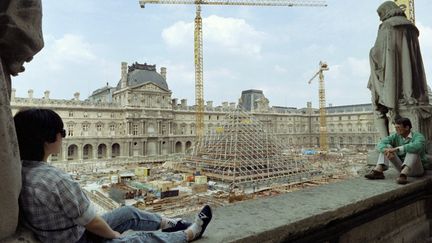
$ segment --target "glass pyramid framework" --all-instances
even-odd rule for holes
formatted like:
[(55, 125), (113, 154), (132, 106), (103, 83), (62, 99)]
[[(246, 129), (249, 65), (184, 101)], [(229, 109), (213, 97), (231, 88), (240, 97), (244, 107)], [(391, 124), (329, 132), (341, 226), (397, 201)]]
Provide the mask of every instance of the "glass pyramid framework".
[(287, 146), (280, 141), (276, 136), (268, 130), (266, 124), (249, 114), (239, 109), (237, 109), (226, 115), (223, 125), (214, 129), (204, 136), (200, 142), (196, 145), (191, 155), (185, 157), (178, 170), (186, 172), (199, 172), (210, 179), (223, 182), (229, 185), (229, 190), (236, 188), (241, 188), (266, 185), (269, 186), (275, 183), (283, 183), (298, 182), (310, 178), (313, 173), (307, 164), (303, 162), (292, 154), (289, 154)]

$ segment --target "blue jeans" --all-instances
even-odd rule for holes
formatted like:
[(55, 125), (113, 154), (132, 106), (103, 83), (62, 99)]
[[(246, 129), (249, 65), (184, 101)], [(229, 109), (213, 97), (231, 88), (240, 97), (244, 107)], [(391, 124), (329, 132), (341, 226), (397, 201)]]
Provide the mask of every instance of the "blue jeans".
[(114, 210), (101, 216), (110, 226), (114, 230), (122, 233), (128, 230), (132, 230), (134, 231), (120, 238), (114, 239), (105, 239), (95, 235), (90, 232), (86, 231), (78, 242), (82, 243), (87, 242), (97, 242), (118, 243), (129, 242), (136, 243), (145, 242), (151, 243), (155, 242), (162, 243), (182, 243), (187, 242), (186, 233), (182, 231), (167, 233), (159, 231), (161, 220), (161, 216), (140, 210), (130, 206), (126, 206)]

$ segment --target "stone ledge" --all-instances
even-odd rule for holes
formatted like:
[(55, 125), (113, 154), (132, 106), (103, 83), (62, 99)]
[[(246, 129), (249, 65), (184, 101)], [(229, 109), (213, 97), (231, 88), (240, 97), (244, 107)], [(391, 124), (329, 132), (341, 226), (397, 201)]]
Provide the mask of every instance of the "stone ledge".
[[(336, 224), (350, 221), (350, 217), (361, 215), (387, 203), (392, 204), (403, 203), (404, 199), (430, 192), (432, 184), (432, 170), (423, 178), (409, 178), (410, 183), (404, 186), (398, 185), (395, 181), (397, 174), (393, 169), (386, 173), (386, 180), (371, 181), (361, 178), (352, 179), (331, 184), (280, 195), (274, 197), (238, 203), (214, 209), (214, 217), (202, 239), (195, 241), (199, 243), (210, 242), (281, 242), (285, 241), (294, 242), (307, 242), (307, 238), (313, 237), (314, 232), (322, 230), (332, 233)], [(19, 229), (14, 236), (2, 242), (37, 242), (31, 233)], [(356, 226), (347, 224), (346, 228)], [(425, 213), (419, 209), (419, 214)], [(318, 235), (314, 237), (326, 237)], [(190, 214), (189, 218), (194, 217)]]
[[(213, 222), (209, 226), (203, 238), (196, 242), (314, 242), (318, 239), (325, 240), (321, 237), (330, 237), (336, 230), (349, 230), (355, 227), (356, 221), (361, 220), (367, 222), (374, 219), (374, 209), (385, 214), (390, 209), (378, 208), (387, 205), (391, 205), (403, 207), (409, 204), (409, 199), (427, 193), (431, 196), (432, 172), (421, 178), (409, 178), (410, 183), (404, 186), (398, 185), (395, 181), (398, 174), (393, 169), (385, 174), (387, 179), (375, 181), (358, 178), (304, 190), (253, 201), (248, 201), (215, 209)], [(370, 216), (372, 212), (372, 218), (361, 219)]]

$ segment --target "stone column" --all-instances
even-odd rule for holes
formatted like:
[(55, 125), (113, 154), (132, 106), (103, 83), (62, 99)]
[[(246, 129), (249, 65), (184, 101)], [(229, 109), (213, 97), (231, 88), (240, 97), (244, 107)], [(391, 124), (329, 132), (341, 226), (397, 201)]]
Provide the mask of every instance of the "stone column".
[(0, 190), (1, 195), (0, 198), (0, 239), (4, 238), (10, 235), (15, 231), (18, 221), (18, 199), (21, 187), (21, 166), (15, 129), (9, 102), (10, 92), (10, 82), (9, 75), (5, 72), (2, 60), (0, 59), (0, 139), (0, 179), (1, 177)]
[(93, 159), (98, 159), (98, 144), (96, 143), (97, 144), (92, 144), (93, 149), (92, 153)]
[(81, 143), (77, 144), (78, 148), (78, 159), (80, 162), (83, 158), (83, 145), (84, 144)]
[(112, 158), (112, 144), (110, 143), (108, 144), (107, 145), (107, 158), (110, 159)]
[(62, 149), (61, 154), (62, 152), (62, 157), (61, 157), (64, 162), (68, 162), (67, 161), (68, 150), (67, 143), (64, 142), (62, 145)]

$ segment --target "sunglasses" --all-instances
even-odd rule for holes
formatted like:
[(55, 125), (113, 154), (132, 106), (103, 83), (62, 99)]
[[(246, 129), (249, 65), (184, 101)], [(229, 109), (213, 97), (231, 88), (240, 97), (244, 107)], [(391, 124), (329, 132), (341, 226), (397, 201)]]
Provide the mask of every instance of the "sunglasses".
[(64, 138), (66, 137), (66, 131), (67, 130), (63, 129), (60, 131), (60, 133), (63, 139)]

